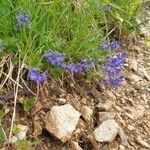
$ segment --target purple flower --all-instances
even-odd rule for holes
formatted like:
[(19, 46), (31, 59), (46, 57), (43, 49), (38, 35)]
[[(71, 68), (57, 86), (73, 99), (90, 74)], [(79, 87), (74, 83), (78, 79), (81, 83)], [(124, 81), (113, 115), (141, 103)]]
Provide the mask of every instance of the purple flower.
[(66, 65), (65, 69), (72, 72), (79, 73), (77, 72), (82, 72), (84, 69), (83, 65), (77, 64), (78, 65), (72, 64), (68, 64), (70, 65)]
[(124, 80), (124, 76), (118, 76), (120, 77), (112, 78), (105, 78), (103, 81), (106, 83), (104, 84), (110, 85), (115, 87), (121, 85), (121, 84)]
[(29, 29), (31, 28), (30, 17), (30, 15), (24, 15), (22, 11), (20, 10), (18, 13), (17, 17), (16, 15), (18, 26), (26, 25)]
[(121, 46), (120, 42), (118, 41), (114, 41), (110, 43), (110, 46), (112, 50), (115, 50), (120, 48)]
[(64, 59), (65, 59), (65, 55), (64, 54), (60, 54), (55, 52), (51, 50), (47, 52), (44, 56), (49, 64), (52, 65), (56, 66), (60, 66), (63, 64), (61, 64)]
[(100, 47), (101, 50), (115, 50), (120, 48), (121, 47), (121, 43), (118, 41), (112, 41), (111, 43), (107, 44), (101, 44)]
[(111, 50), (111, 48), (109, 44), (101, 44), (100, 47), (101, 50)]
[(124, 79), (124, 76), (122, 74), (121, 67), (124, 62), (125, 61), (127, 57), (127, 53), (125, 52), (118, 52), (120, 53), (115, 53), (111, 54), (108, 58), (108, 61), (106, 65), (104, 65), (104, 69), (105, 75), (106, 76), (103, 80), (105, 84), (113, 86), (117, 86), (121, 84)]
[(113, 67), (120, 67), (125, 61), (127, 57), (127, 53), (126, 52), (122, 52), (122, 54), (120, 51), (119, 53), (115, 53), (110, 56), (108, 56), (108, 64), (107, 62), (106, 66)]
[(34, 68), (30, 70), (28, 74), (28, 75), (30, 79), (31, 80), (37, 83), (38, 84), (42, 83), (47, 80), (47, 73), (45, 72), (41, 73), (38, 71), (36, 71), (38, 70)]
[(106, 67), (105, 69), (105, 73), (110, 76), (115, 76), (121, 74), (121, 68), (116, 68)]

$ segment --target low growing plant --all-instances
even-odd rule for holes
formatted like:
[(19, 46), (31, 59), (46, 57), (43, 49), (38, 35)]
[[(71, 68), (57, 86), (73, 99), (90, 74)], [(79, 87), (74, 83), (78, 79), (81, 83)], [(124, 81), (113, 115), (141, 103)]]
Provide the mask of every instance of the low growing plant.
[[(0, 4), (1, 9), (0, 12), (1, 17), (0, 20), (0, 38), (6, 45), (5, 53), (14, 55), (13, 63), (18, 64), (20, 59), (21, 63), (25, 63), (28, 69), (31, 69), (29, 73), (30, 79), (38, 83), (43, 82), (43, 78), (47, 80), (46, 74), (39, 71), (40, 69), (50, 71), (53, 73), (54, 77), (62, 74), (66, 71), (77, 72), (88, 72), (96, 74), (95, 66), (106, 62), (108, 51), (101, 51), (100, 45), (103, 43), (109, 44), (116, 46), (118, 41), (115, 41), (114, 36), (117, 32), (122, 33), (128, 33), (132, 30), (135, 30), (136, 19), (136, 15), (140, 7), (141, 0), (92, 0), (81, 1), (71, 0), (55, 0), (48, 2), (44, 0), (14, 0), (8, 0), (10, 1), (2, 0)], [(104, 48), (109, 50), (108, 47)]]

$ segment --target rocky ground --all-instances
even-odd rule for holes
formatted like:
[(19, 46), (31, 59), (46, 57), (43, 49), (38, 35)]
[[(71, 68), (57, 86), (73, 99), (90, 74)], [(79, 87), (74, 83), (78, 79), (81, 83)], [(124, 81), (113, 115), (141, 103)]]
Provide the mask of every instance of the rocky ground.
[[(28, 149), (30, 150), (34, 149), (37, 150), (146, 150), (150, 149), (150, 48), (145, 46), (145, 39), (131, 38), (125, 45), (128, 52), (128, 58), (123, 67), (126, 79), (124, 83), (120, 87), (116, 88), (107, 87), (97, 81), (90, 82), (86, 80), (84, 75), (76, 75), (74, 80), (69, 77), (67, 77), (58, 83), (51, 80), (43, 85), (40, 89), (38, 101), (30, 112), (24, 112), (20, 102), (22, 98), (30, 98), (34, 96), (26, 89), (19, 91), (16, 112), (16, 118), (15, 123), (20, 130), (11, 140), (11, 147), (5, 142), (1, 143), (0, 146), (1, 150), (10, 149), (17, 149), (16, 144), (18, 139), (22, 140), (23, 139), (34, 140), (38, 143)], [(9, 106), (5, 111), (5, 116), (2, 123), (4, 125), (3, 130), (8, 138), (10, 125), (12, 115), (13, 101), (9, 101)], [(35, 84), (29, 82), (29, 87), (34, 91), (36, 91)], [(13, 96), (3, 95), (7, 101), (13, 99)], [(127, 48), (127, 43), (129, 43)], [(2, 95), (0, 99), (2, 100)]]

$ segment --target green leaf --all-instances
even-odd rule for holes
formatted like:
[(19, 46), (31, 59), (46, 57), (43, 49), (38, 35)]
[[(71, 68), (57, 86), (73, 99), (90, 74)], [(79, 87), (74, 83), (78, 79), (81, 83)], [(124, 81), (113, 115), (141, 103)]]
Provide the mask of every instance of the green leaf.
[(24, 111), (29, 112), (30, 110), (36, 102), (37, 101), (33, 98), (31, 99), (24, 99), (23, 102), (23, 107)]

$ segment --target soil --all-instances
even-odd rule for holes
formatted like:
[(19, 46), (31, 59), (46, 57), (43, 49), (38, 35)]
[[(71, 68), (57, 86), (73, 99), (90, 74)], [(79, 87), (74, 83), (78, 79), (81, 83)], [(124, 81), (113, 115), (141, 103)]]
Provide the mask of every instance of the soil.
[[(87, 81), (85, 74), (76, 74), (73, 79), (68, 75), (64, 76), (63, 80), (56, 82), (50, 79), (43, 85), (40, 88), (37, 102), (29, 112), (25, 112), (22, 105), (19, 101), (23, 98), (31, 98), (36, 96), (28, 90), (25, 86), (23, 89), (19, 88), (18, 98), (17, 102), (16, 113), (16, 117), (15, 124), (19, 124), (28, 126), (29, 130), (27, 132), (27, 139), (30, 141), (36, 141), (38, 143), (28, 149), (33, 150), (73, 150), (71, 147), (71, 142), (74, 141), (78, 143), (80, 147), (84, 150), (123, 150), (121, 149), (130, 150), (146, 150), (150, 149), (141, 142), (145, 142), (150, 146), (150, 81), (146, 77), (139, 74), (132, 67), (131, 60), (135, 60), (138, 68), (143, 67), (149, 74), (150, 68), (150, 49), (147, 47), (145, 47), (145, 40), (141, 38), (138, 39), (130, 38), (127, 45), (127, 40), (125, 45), (128, 52), (128, 58), (125, 63), (123, 69), (126, 77), (125, 81), (121, 86), (117, 88), (107, 87), (97, 80)], [(89, 106), (93, 111), (93, 121), (89, 122), (85, 121), (83, 117), (80, 117), (78, 125), (70, 140), (65, 143), (60, 142), (59, 140), (45, 130), (44, 118), (46, 114), (53, 106), (58, 105), (62, 105), (62, 101), (60, 101), (60, 97), (61, 98), (65, 99), (67, 103), (71, 104), (76, 110), (80, 111), (83, 106)], [(100, 143), (95, 140), (93, 135), (93, 131), (103, 120), (103, 118), (99, 116), (102, 112), (107, 114), (110, 113), (115, 113), (115, 120), (124, 131), (127, 136), (129, 144), (128, 148), (122, 145), (118, 136), (113, 142), (109, 143)], [(5, 115), (2, 121), (3, 128), (8, 138), (12, 116), (13, 108), (13, 91), (9, 90), (5, 91), (0, 97), (1, 104), (3, 101), (7, 101), (8, 105), (5, 111)], [(1, 150), (13, 149), (17, 149), (15, 144), (8, 145), (6, 142), (1, 142), (0, 145)], [(29, 81), (27, 84), (30, 89), (35, 93), (37, 91), (35, 83)], [(99, 102), (100, 102), (107, 107), (102, 108)]]

